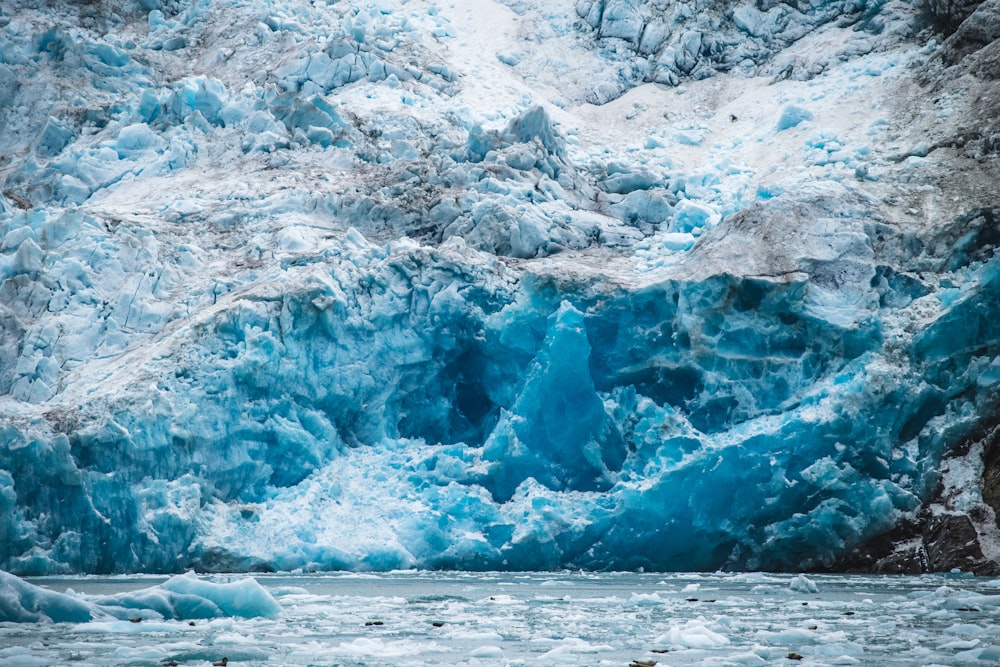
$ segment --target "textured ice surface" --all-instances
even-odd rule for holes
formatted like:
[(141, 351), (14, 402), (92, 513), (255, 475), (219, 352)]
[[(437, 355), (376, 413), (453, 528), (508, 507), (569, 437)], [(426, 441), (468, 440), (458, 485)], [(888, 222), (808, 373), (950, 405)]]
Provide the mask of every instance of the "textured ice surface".
[[(756, 6), (706, 2), (341, 2), (109, 1), (83, 5), (4, 2), (0, 22), (0, 566), (19, 574), (247, 569), (560, 568), (700, 570), (820, 568), (914, 514), (938, 486), (941, 460), (989, 423), (1000, 395), (1000, 267), (992, 252), (1000, 238), (990, 163), (955, 154), (944, 118), (977, 118), (974, 88), (916, 93), (915, 73), (941, 67), (913, 6), (902, 2)], [(689, 627), (683, 636), (711, 642), (717, 629)], [(906, 105), (926, 97), (927, 113)]]
[[(819, 591), (793, 591), (791, 576), (756, 575), (670, 575), (541, 573), (513, 575), (494, 574), (397, 573), (377, 575), (265, 575), (258, 578), (282, 608), (279, 617), (198, 619), (193, 626), (184, 620), (96, 620), (82, 623), (26, 624), (0, 622), (0, 665), (84, 663), (90, 665), (205, 664), (223, 659), (249, 665), (392, 665), (398, 667), (441, 665), (624, 665), (643, 659), (670, 665), (759, 665), (793, 663), (788, 655), (799, 654), (803, 665), (989, 665), (1000, 650), (997, 619), (998, 581), (979, 578), (814, 576)], [(41, 579), (38, 583), (58, 591), (70, 586), (88, 599), (150, 583), (126, 578), (88, 579)]]
[(70, 595), (57, 593), (31, 584), (5, 572), (0, 572), (0, 622), (31, 622), (42, 621), (65, 622), (84, 622), (93, 619), (91, 607), (85, 602)]
[(177, 620), (228, 617), (254, 618), (258, 617), (275, 618), (281, 611), (272, 596), (254, 580), (249, 578), (223, 583), (217, 583), (200, 579), (192, 574), (175, 576), (156, 586), (108, 595), (82, 596), (70, 590), (63, 594), (27, 582), (5, 572), (0, 572), (0, 622), (7, 623), (48, 621), (59, 623), (121, 619), (136, 623), (146, 620), (172, 619)]

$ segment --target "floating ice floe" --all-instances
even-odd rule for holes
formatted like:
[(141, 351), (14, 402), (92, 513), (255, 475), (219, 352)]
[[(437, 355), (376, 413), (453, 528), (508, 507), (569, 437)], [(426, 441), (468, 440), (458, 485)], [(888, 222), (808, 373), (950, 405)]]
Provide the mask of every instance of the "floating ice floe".
[(789, 588), (792, 591), (802, 593), (814, 593), (818, 592), (818, 587), (813, 581), (809, 579), (803, 574), (799, 574), (790, 581)]
[(688, 621), (682, 625), (672, 627), (664, 634), (656, 638), (654, 644), (674, 647), (694, 649), (705, 649), (718, 647), (730, 643), (729, 639), (724, 635), (710, 628), (702, 621), (697, 619)]
[(125, 593), (110, 595), (79, 596), (71, 591), (60, 593), (29, 583), (8, 573), (0, 571), (0, 622), (72, 622), (81, 623), (96, 620), (113, 619), (150, 621), (200, 619), (230, 616), (249, 618), (274, 618), (280, 614), (280, 607), (271, 595), (250, 577), (226, 583), (216, 583), (199, 578), (192, 573), (172, 577), (160, 585)]

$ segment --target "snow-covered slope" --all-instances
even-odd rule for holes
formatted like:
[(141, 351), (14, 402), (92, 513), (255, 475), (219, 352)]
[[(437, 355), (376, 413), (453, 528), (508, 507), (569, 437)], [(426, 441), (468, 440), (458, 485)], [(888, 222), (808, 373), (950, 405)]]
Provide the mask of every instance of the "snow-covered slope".
[[(267, 0), (103, 0), (81, 3), (10, 1), (0, 11), (0, 567), (19, 573), (278, 568), (771, 568), (982, 569), (1000, 554), (994, 514), (1000, 363), (1000, 211), (998, 205), (1000, 3), (748, 3), (708, 0), (271, 2)], [(980, 538), (965, 554), (934, 556), (969, 529)]]

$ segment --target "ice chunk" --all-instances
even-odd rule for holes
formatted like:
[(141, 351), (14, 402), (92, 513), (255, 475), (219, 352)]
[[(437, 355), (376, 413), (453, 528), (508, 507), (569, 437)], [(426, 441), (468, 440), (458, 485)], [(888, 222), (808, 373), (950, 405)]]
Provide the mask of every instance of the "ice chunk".
[(75, 204), (79, 204), (85, 201), (91, 195), (91, 188), (80, 179), (70, 174), (64, 174), (59, 180), (56, 187), (56, 196), (64, 202)]
[(708, 649), (729, 644), (730, 640), (725, 636), (707, 627), (703, 621), (695, 619), (678, 626), (671, 626), (667, 633), (656, 638), (655, 643), (675, 647), (701, 649)]
[(21, 86), (19, 79), (10, 66), (4, 64), (0, 64), (0, 110), (13, 104), (16, 98), (16, 95)]
[(72, 129), (55, 118), (49, 117), (44, 126), (38, 139), (36, 151), (41, 157), (51, 157), (57, 155), (69, 144), (75, 134)]
[(474, 649), (468, 653), (469, 657), (480, 659), (503, 659), (503, 650), (499, 646), (491, 645), (483, 645)]
[(789, 589), (792, 591), (802, 593), (817, 593), (818, 589), (817, 585), (803, 574), (799, 574), (789, 582)]
[(612, 206), (614, 214), (628, 224), (639, 226), (643, 223), (651, 225), (658, 225), (668, 220), (673, 212), (672, 208), (664, 191), (659, 189), (640, 189), (628, 193), (622, 201)]
[(128, 54), (123, 50), (106, 43), (99, 43), (90, 46), (90, 52), (100, 60), (100, 62), (111, 67), (118, 68), (126, 66), (131, 60)]
[(806, 109), (795, 105), (787, 105), (783, 110), (781, 115), (777, 123), (777, 131), (783, 131), (795, 127), (802, 123), (813, 119), (813, 114)]
[(501, 62), (511, 67), (515, 67), (519, 64), (523, 57), (523, 53), (514, 50), (497, 53), (497, 59)]
[(759, 11), (753, 7), (746, 5), (741, 5), (734, 9), (732, 17), (734, 24), (741, 30), (753, 36), (761, 36), (767, 32), (765, 24), (766, 15)]
[(222, 124), (221, 112), (228, 98), (228, 94), (223, 84), (216, 79), (204, 76), (198, 76), (186, 79), (175, 85), (173, 93), (166, 104), (167, 108), (175, 114), (177, 118), (184, 119), (194, 112), (198, 112), (209, 123), (215, 125)]
[(280, 607), (270, 594), (252, 578), (246, 578), (226, 583), (215, 583), (198, 578), (192, 573), (172, 577), (158, 588), (172, 594), (171, 602), (177, 618), (187, 618), (205, 614), (207, 609), (214, 607), (218, 612), (209, 616), (234, 616), (248, 618), (260, 617), (273, 618), (280, 614)]
[(117, 143), (117, 149), (120, 157), (126, 157), (145, 150), (162, 144), (162, 140), (149, 127), (146, 123), (136, 123), (125, 127), (120, 130)]
[(657, 237), (657, 240), (670, 250), (679, 251), (685, 251), (691, 249), (696, 242), (695, 236), (689, 233), (683, 233), (676, 232), (672, 233), (667, 233)]
[(658, 593), (632, 593), (629, 602), (637, 606), (657, 606), (662, 604), (665, 602)]
[(161, 585), (114, 595), (98, 595), (85, 597), (69, 593), (58, 593), (26, 582), (13, 575), (0, 571), (0, 622), (86, 622), (94, 619), (111, 617), (122, 618), (138, 617), (173, 619), (211, 618), (225, 616), (274, 618), (280, 614), (280, 607), (271, 595), (251, 578), (220, 584), (200, 579), (192, 573), (172, 577)]
[(604, 9), (600, 26), (600, 33), (602, 37), (614, 37), (628, 40), (636, 43), (645, 24), (634, 3), (627, 0), (609, 0)]
[(57, 593), (28, 583), (6, 572), (0, 571), (0, 622), (36, 622), (41, 621), (64, 622), (87, 622), (93, 618), (93, 606), (82, 600), (65, 594)]
[(608, 192), (619, 194), (628, 194), (636, 191), (652, 189), (663, 185), (663, 179), (646, 170), (632, 170), (612, 168), (606, 178), (602, 181), (601, 186)]
[(504, 138), (512, 142), (530, 142), (536, 139), (551, 154), (559, 156), (565, 156), (565, 140), (557, 131), (549, 115), (542, 106), (534, 106), (511, 121), (503, 133)]
[(721, 217), (711, 206), (687, 199), (681, 199), (674, 208), (674, 219), (671, 226), (672, 231), (689, 234), (696, 234), (706, 227), (713, 226), (718, 223)]

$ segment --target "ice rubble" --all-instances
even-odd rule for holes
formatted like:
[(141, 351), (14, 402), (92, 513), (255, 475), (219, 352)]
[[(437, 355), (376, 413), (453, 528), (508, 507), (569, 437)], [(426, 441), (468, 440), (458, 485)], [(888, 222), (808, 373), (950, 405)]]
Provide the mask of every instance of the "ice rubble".
[[(103, 620), (74, 625), (44, 623), (25, 628), (6, 623), (1, 629), (11, 645), (0, 649), (0, 665), (84, 663), (102, 665), (216, 662), (222, 657), (259, 664), (332, 664), (383, 660), (405, 667), (452, 664), (457, 656), (494, 663), (585, 665), (654, 661), (696, 665), (765, 665), (785, 662), (790, 653), (800, 654), (802, 662), (832, 665), (929, 664), (986, 664), (1000, 652), (994, 579), (950, 575), (911, 577), (818, 575), (820, 593), (790, 592), (790, 575), (705, 573), (697, 576), (656, 573), (486, 573), (396, 572), (383, 574), (283, 575), (267, 578), (268, 589), (281, 601), (282, 615), (272, 619), (217, 618), (201, 622)], [(79, 591), (129, 586), (133, 577), (73, 578)]]
[[(990, 165), (969, 167), (969, 181), (955, 184), (941, 117), (965, 117), (972, 94), (957, 87), (940, 93), (924, 126), (903, 116), (891, 101), (914, 91), (912, 71), (934, 69), (935, 46), (907, 4), (820, 3), (802, 10), (654, 3), (473, 3), (447, 8), (425, 3), (109, 2), (43, 13), (15, 1), (0, 17), (0, 108), (3, 134), (0, 279), (0, 565), (15, 573), (424, 567), (519, 568), (801, 569), (825, 566), (914, 513), (934, 492), (941, 460), (995, 415), (1000, 368), (998, 231)], [(622, 69), (613, 93), (594, 99), (574, 77)]]
[(193, 573), (172, 577), (162, 584), (125, 593), (83, 596), (70, 591), (59, 593), (25, 581), (0, 570), (0, 622), (72, 622), (79, 623), (102, 619), (141, 621), (204, 619), (226, 616), (276, 618), (280, 613), (280, 606), (252, 577), (225, 583), (215, 583), (197, 578)]

